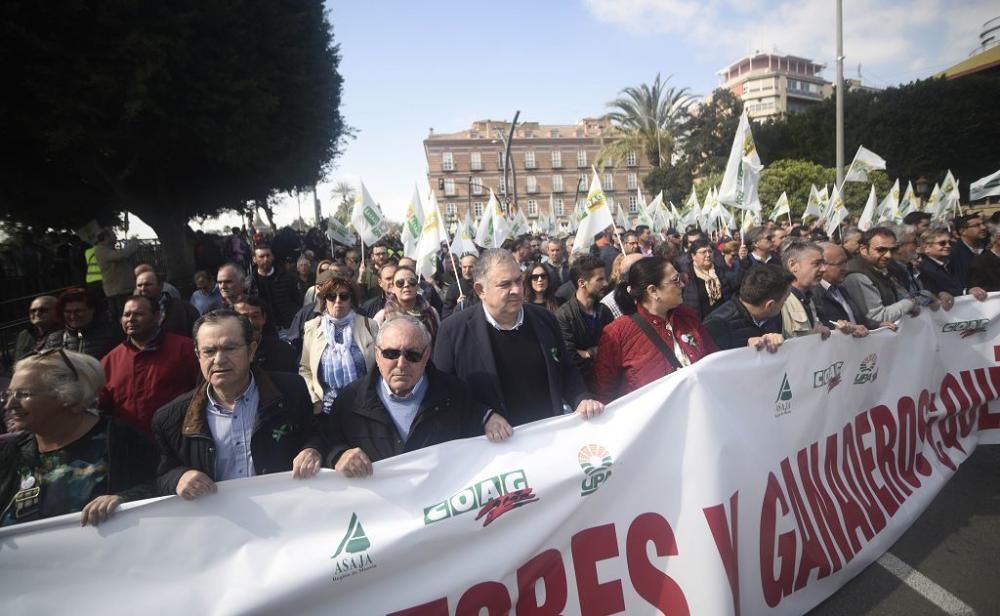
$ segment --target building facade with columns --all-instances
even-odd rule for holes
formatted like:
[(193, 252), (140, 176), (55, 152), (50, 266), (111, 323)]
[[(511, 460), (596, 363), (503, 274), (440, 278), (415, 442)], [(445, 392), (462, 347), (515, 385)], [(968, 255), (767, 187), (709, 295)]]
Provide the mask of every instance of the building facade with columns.
[[(480, 219), (491, 188), (502, 202), (515, 200), (531, 222), (547, 215), (551, 206), (559, 222), (566, 221), (573, 213), (576, 202), (585, 199), (591, 177), (591, 167), (595, 166), (609, 127), (608, 121), (598, 118), (586, 118), (574, 124), (541, 124), (537, 122), (518, 122), (511, 140), (511, 169), (504, 173), (505, 149), (511, 126), (509, 122), (489, 120), (476, 121), (468, 129), (452, 133), (435, 133), (433, 129), (424, 141), (430, 187), (434, 192), (444, 218), (450, 223), (468, 214), (473, 221)], [(632, 152), (616, 167), (603, 164), (597, 169), (610, 204), (620, 204), (627, 213), (635, 214), (637, 187), (652, 168), (641, 152)]]

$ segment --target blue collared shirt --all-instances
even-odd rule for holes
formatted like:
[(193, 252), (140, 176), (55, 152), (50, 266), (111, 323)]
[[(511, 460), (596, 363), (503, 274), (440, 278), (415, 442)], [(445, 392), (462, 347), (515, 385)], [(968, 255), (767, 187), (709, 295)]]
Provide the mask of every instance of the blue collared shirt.
[(211, 386), (208, 389), (207, 422), (216, 447), (215, 472), (217, 481), (246, 478), (255, 475), (251, 449), (251, 441), (259, 403), (259, 392), (252, 374), (246, 390), (236, 399), (234, 408), (230, 410), (218, 403), (213, 395)]
[(426, 377), (422, 376), (408, 395), (402, 396), (397, 396), (392, 393), (384, 379), (380, 379), (380, 384), (377, 388), (378, 396), (389, 413), (401, 438), (405, 442), (408, 438), (411, 427), (428, 388)]

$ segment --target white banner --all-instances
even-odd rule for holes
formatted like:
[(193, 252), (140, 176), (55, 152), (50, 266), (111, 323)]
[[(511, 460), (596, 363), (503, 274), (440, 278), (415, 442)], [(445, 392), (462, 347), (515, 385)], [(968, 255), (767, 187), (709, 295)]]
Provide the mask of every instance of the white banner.
[(1000, 443), (1000, 409), (983, 405), (1000, 397), (999, 294), (982, 304), (961, 297), (953, 310), (903, 319), (899, 332), (879, 331), (862, 340), (835, 333), (827, 342), (814, 337), (789, 341), (775, 355), (745, 349), (716, 354), (613, 403), (596, 421), (565, 416), (521, 427), (509, 442), (494, 445), (481, 438), (453, 442), (377, 463), (373, 479), (347, 481), (330, 470), (306, 482), (275, 475), (220, 484), (218, 493), (191, 503), (172, 497), (130, 506), (100, 528), (79, 528), (76, 515), (38, 522), (0, 532), (0, 578), (5, 614), (87, 613), (481, 614), (560, 614), (800, 614), (815, 606), (886, 551), (913, 522), (981, 439)]

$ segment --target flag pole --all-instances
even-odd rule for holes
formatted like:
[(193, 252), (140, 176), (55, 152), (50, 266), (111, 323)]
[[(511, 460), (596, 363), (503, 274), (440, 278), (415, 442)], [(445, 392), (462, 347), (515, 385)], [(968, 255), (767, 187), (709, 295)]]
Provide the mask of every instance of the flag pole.
[[(361, 283), (362, 279), (362, 274), (365, 269), (365, 243), (363, 237), (359, 231), (360, 240), (361, 244), (361, 266), (359, 269), (358, 282)], [(331, 247), (333, 250), (333, 243), (331, 239)]]

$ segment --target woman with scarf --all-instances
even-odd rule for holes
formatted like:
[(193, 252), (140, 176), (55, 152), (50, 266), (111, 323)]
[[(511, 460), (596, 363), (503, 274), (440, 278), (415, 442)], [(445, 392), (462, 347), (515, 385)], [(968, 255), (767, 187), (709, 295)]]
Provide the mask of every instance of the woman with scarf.
[(360, 302), (360, 287), (350, 279), (334, 277), (322, 285), (317, 292), (317, 299), (323, 303), (324, 313), (304, 325), (303, 346), (299, 366), (299, 374), (305, 379), (316, 413), (329, 413), (338, 394), (345, 386), (374, 369), (375, 336), (378, 327), (375, 322), (356, 313), (355, 309)]
[(715, 267), (715, 257), (711, 243), (707, 239), (699, 238), (691, 243), (690, 247), (691, 261), (691, 271), (683, 291), (683, 302), (696, 311), (701, 319), (705, 318), (711, 311), (725, 301), (729, 299), (738, 286), (734, 272), (720, 271)]
[(387, 295), (385, 307), (375, 315), (373, 320), (379, 325), (399, 314), (407, 314), (421, 321), (431, 335), (433, 345), (440, 323), (440, 318), (436, 310), (419, 292), (418, 277), (414, 269), (407, 265), (400, 265), (394, 274), (392, 292)]

